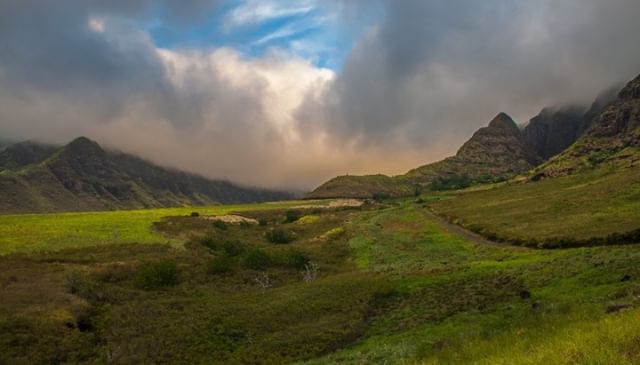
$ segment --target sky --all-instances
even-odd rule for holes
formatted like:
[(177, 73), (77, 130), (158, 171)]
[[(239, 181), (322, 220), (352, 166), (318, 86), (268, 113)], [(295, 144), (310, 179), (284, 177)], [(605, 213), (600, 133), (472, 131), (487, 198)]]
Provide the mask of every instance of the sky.
[(156, 163), (215, 178), (224, 178), (248, 185), (281, 188), (311, 189), (335, 175), (376, 173), (397, 174), (455, 153), (460, 145), (501, 111), (524, 124), (544, 107), (590, 103), (600, 91), (640, 75), (639, 6), (638, 0), (426, 0), (55, 0), (0, 0), (0, 137), (16, 140), (31, 139), (63, 144), (82, 134), (109, 148), (132, 153)]

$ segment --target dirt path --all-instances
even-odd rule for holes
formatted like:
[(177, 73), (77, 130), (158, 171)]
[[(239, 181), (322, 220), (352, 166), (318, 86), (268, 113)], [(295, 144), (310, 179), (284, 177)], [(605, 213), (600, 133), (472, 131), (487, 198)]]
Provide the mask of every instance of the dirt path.
[(424, 214), (426, 218), (432, 221), (438, 225), (447, 232), (455, 235), (460, 236), (469, 241), (481, 245), (486, 245), (506, 247), (515, 248), (520, 248), (515, 246), (509, 245), (486, 239), (486, 238), (478, 234), (468, 230), (458, 225), (453, 224), (438, 216), (432, 212), (427, 209), (421, 209), (420, 211)]

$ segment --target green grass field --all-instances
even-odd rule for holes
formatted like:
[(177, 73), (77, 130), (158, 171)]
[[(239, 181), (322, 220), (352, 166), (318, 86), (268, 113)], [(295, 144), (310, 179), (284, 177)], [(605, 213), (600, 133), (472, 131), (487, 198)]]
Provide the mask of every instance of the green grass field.
[(510, 240), (530, 241), (543, 244), (547, 241), (567, 239), (582, 240), (605, 237), (613, 233), (623, 233), (640, 229), (640, 175), (637, 168), (620, 169), (612, 172), (612, 167), (604, 167), (583, 173), (566, 177), (545, 180), (535, 183), (502, 185), (492, 189), (451, 194), (442, 200), (430, 205), (433, 210), (455, 222), (485, 235)]
[(193, 212), (198, 212), (203, 215), (223, 215), (232, 212), (239, 212), (260, 209), (281, 209), (294, 206), (314, 203), (309, 201), (286, 201), (282, 202), (259, 204), (229, 205), (220, 205), (204, 207), (190, 207), (155, 209), (68, 213), (33, 214), (11, 215), (0, 215), (0, 255), (17, 252), (53, 251), (57, 250), (106, 244), (121, 243), (167, 243), (169, 239), (152, 230), (152, 223), (157, 221), (166, 216), (188, 215)]
[[(640, 266), (640, 245), (541, 250), (501, 245), (478, 244), (446, 231), (428, 216), (429, 196), (426, 203), (406, 199), (352, 209), (298, 209), (300, 219), (290, 223), (286, 211), (299, 203), (211, 208), (207, 214), (241, 211), (261, 224), (229, 225), (215, 224), (201, 217), (189, 217), (190, 209), (72, 214), (73, 219), (87, 222), (85, 227), (97, 227), (102, 217), (111, 216), (114, 227), (140, 213), (130, 224), (134, 229), (131, 237), (151, 235), (147, 243), (121, 244), (112, 241), (110, 229), (103, 229), (104, 237), (73, 235), (73, 248), (19, 245), (0, 259), (0, 363), (22, 364), (41, 363), (87, 364), (118, 363), (199, 364), (290, 364), (640, 364)], [(65, 215), (23, 216), (45, 226)], [(283, 231), (294, 240), (287, 243), (270, 241), (268, 232)], [(58, 242), (64, 241), (66, 227), (58, 229)], [(147, 244), (178, 240), (184, 245)], [(310, 262), (317, 268), (316, 276), (307, 274)]]

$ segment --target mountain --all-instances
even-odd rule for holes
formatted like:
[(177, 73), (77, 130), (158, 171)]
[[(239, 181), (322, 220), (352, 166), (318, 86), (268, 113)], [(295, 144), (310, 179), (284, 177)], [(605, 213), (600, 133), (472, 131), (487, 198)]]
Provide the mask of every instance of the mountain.
[(545, 108), (536, 116), (532, 118), (522, 131), (523, 136), (526, 143), (540, 158), (546, 161), (565, 150), (571, 145), (590, 128), (594, 121), (615, 99), (621, 87), (612, 87), (599, 94), (596, 99), (586, 111), (584, 107), (577, 105), (573, 105), (561, 107)]
[(624, 87), (613, 102), (595, 119), (583, 135), (569, 148), (532, 172), (532, 179), (537, 180), (548, 177), (568, 175), (584, 169), (603, 164), (612, 164), (626, 166), (636, 166), (640, 161), (640, 75)]
[(368, 198), (378, 194), (390, 196), (403, 196), (410, 195), (418, 189), (431, 186), (435, 183), (445, 187), (451, 187), (476, 181), (490, 181), (508, 178), (527, 171), (542, 161), (532, 149), (528, 147), (518, 127), (511, 117), (504, 113), (500, 113), (490, 122), (488, 126), (480, 129), (459, 149), (456, 155), (435, 163), (426, 165), (410, 171), (404, 175), (390, 177), (383, 175), (357, 176), (343, 176), (335, 178), (323, 184), (308, 195), (309, 198), (346, 197)]
[(45, 160), (53, 154), (59, 147), (31, 141), (19, 142), (21, 143), (10, 144), (0, 151), (0, 171), (5, 170), (12, 170), (32, 164), (37, 164)]
[(58, 148), (30, 143), (22, 143), (8, 147), (0, 155), (0, 212), (36, 212), (126, 209), (224, 203), (241, 203), (288, 199), (293, 197), (289, 193), (244, 187), (225, 181), (208, 179), (200, 176), (160, 167), (136, 157), (118, 152), (106, 151), (97, 143), (81, 136), (62, 148)]
[(428, 185), (437, 179), (461, 177), (467, 177), (472, 180), (484, 180), (490, 178), (507, 178), (527, 171), (542, 161), (531, 148), (527, 146), (517, 125), (507, 114), (501, 113), (490, 122), (488, 126), (480, 129), (459, 149), (456, 155), (442, 161), (420, 167), (407, 173), (403, 178), (419, 185)]
[(584, 121), (585, 110), (577, 105), (558, 109), (544, 108), (536, 117), (532, 118), (522, 132), (526, 143), (543, 159), (546, 160), (558, 154), (575, 142), (579, 135)]

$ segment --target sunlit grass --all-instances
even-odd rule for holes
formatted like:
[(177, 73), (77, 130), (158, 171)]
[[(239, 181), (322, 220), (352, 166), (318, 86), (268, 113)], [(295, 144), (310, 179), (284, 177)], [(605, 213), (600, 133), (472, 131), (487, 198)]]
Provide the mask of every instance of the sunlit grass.
[(221, 205), (202, 207), (188, 207), (153, 209), (92, 212), (11, 215), (0, 215), (0, 255), (16, 252), (53, 251), (64, 249), (115, 243), (164, 243), (170, 241), (152, 230), (152, 223), (158, 221), (163, 217), (170, 216), (188, 215), (193, 212), (197, 212), (201, 215), (220, 215), (229, 213), (256, 210), (282, 209), (312, 202), (290, 201), (269, 203), (234, 205)]

